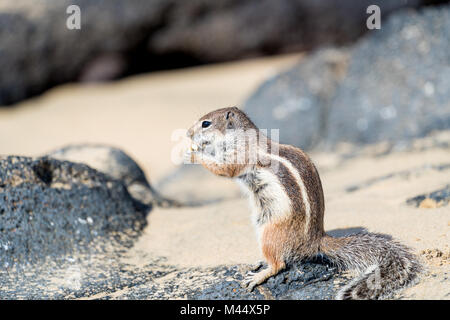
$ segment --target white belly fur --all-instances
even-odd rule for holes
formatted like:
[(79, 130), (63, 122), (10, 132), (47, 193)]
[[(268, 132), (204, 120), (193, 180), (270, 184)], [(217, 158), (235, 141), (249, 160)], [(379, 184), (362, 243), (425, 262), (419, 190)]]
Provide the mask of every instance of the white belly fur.
[[(291, 201), (283, 187), (275, 175), (267, 169), (259, 169), (254, 172), (257, 179), (257, 185), (267, 185), (256, 195), (254, 194), (249, 186), (243, 181), (239, 179), (236, 179), (244, 194), (248, 195), (251, 212), (251, 219), (256, 231), (258, 240), (261, 243), (262, 232), (266, 224), (270, 222), (278, 221), (290, 214), (291, 214)], [(265, 223), (260, 223), (258, 222), (264, 214), (270, 217)], [(264, 198), (265, 207), (261, 207), (260, 198)]]

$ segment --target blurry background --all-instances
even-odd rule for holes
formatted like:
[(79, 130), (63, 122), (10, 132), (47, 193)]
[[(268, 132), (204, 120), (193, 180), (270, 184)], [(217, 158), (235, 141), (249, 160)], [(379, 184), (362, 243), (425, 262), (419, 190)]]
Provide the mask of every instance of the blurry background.
[[(105, 1), (77, 0), (73, 1), (29, 0), (3, 0), (0, 7), (0, 105), (10, 104), (43, 92), (54, 85), (74, 81), (97, 81), (108, 80), (142, 72), (233, 60), (271, 54), (305, 51), (332, 44), (347, 44), (357, 39), (366, 32), (367, 6), (375, 4), (380, 7), (384, 23), (392, 12), (406, 8), (417, 8), (431, 4), (448, 2), (435, 0), (400, 0), (378, 1), (362, 0), (358, 1), (346, 0), (219, 0), (215, 1), (201, 0), (184, 1), (180, 0), (111, 0)], [(81, 30), (74, 31), (66, 29), (67, 7), (73, 3), (81, 8)]]
[[(0, 141), (0, 154), (36, 154), (69, 142), (108, 142), (125, 147), (158, 173), (170, 167), (170, 134), (174, 129), (187, 127), (203, 113), (215, 108), (236, 105), (243, 106), (261, 128), (283, 128), (280, 140), (308, 149), (335, 146), (338, 142), (367, 143), (394, 141), (398, 146), (417, 136), (423, 136), (435, 129), (443, 129), (449, 126), (449, 10), (444, 1), (416, 0), (365, 1), (339, 0), (229, 0), (207, 1), (155, 0), (61, 1), (3, 0), (0, 5), (0, 107)], [(55, 86), (70, 82), (97, 83), (144, 73), (109, 85), (61, 87), (41, 97), (23, 102)], [(368, 30), (366, 8), (375, 3), (381, 8), (381, 30)], [(81, 30), (70, 30), (65, 26), (69, 15), (66, 10), (73, 3), (81, 8)], [(163, 70), (237, 60), (241, 62), (167, 72)], [(163, 161), (150, 160), (146, 148), (165, 156)], [(248, 60), (269, 55), (274, 58)], [(254, 93), (259, 84), (272, 77)], [(425, 14), (416, 14), (417, 9), (425, 10)], [(274, 77), (281, 69), (287, 72)], [(337, 49), (321, 51), (324, 47)]]
[[(238, 189), (231, 181), (213, 176), (198, 166), (176, 166), (172, 161), (172, 151), (178, 142), (171, 139), (176, 129), (187, 128), (202, 115), (216, 108), (236, 105), (245, 110), (261, 129), (280, 128), (280, 141), (307, 149), (321, 174), (326, 200), (325, 228), (340, 235), (362, 229), (389, 234), (413, 247), (426, 260), (431, 273), (402, 297), (449, 299), (450, 161), (450, 8), (448, 1), (414, 0), (214, 0), (0, 0), (0, 155), (39, 156), (68, 144), (105, 143), (120, 148), (135, 159), (155, 188), (166, 196), (182, 201), (196, 200), (201, 206), (164, 209), (155, 205), (147, 217), (138, 211), (120, 185), (115, 185), (115, 197), (110, 197), (111, 187), (93, 172), (87, 176), (95, 187), (80, 186), (79, 169), (70, 163), (68, 171), (54, 170), (45, 162), (38, 173), (14, 159), (0, 160), (0, 263), (22, 262), (22, 253), (35, 263), (30, 247), (41, 256), (71, 252), (79, 241), (91, 250), (94, 242), (114, 247), (132, 258), (125, 265), (133, 270), (125, 275), (123, 257), (116, 252), (106, 257), (94, 254), (86, 258), (75, 254), (66, 264), (78, 268), (79, 287), (66, 289), (65, 280), (72, 273), (64, 263), (50, 267), (42, 265), (43, 272), (31, 272), (27, 279), (0, 268), (0, 298), (21, 297), (43, 298), (102, 297), (146, 299), (184, 297), (191, 288), (202, 288), (215, 281), (225, 281), (218, 266), (250, 263), (259, 258), (258, 246), (249, 221), (246, 200), (240, 198)], [(66, 8), (73, 3), (81, 8), (81, 30), (68, 30)], [(367, 30), (367, 6), (375, 4), (381, 8), (381, 30)], [(125, 249), (107, 237), (125, 237), (127, 228), (136, 221), (140, 238), (132, 239)], [(229, 299), (229, 283), (195, 297), (212, 298), (218, 292)], [(42, 176), (68, 180), (68, 186), (41, 181)], [(110, 158), (99, 158), (106, 167), (118, 159), (106, 152)], [(256, 298), (244, 295), (236, 284), (238, 298)], [(316, 298), (330, 298), (318, 290)], [(94, 257), (98, 260), (94, 269), (90, 261)], [(48, 287), (49, 278), (58, 284)], [(178, 271), (177, 277), (163, 277)], [(192, 269), (206, 266), (217, 269)]]

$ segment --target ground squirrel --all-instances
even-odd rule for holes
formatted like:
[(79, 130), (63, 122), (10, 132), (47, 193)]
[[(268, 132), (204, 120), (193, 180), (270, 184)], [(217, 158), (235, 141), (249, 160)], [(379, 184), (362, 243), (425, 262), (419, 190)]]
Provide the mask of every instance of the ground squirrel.
[(188, 130), (187, 135), (192, 141), (191, 149), (187, 153), (190, 162), (200, 163), (216, 175), (234, 178), (249, 195), (252, 211), (252, 219), (256, 228), (262, 253), (267, 263), (268, 267), (256, 273), (251, 271), (243, 282), (250, 290), (281, 271), (289, 264), (322, 255), (337, 266), (339, 270), (350, 269), (358, 271), (359, 275), (339, 291), (337, 299), (375, 299), (389, 297), (397, 290), (415, 282), (423, 267), (409, 248), (386, 236), (372, 233), (361, 233), (339, 238), (331, 237), (325, 233), (323, 223), (325, 205), (320, 177), (313, 163), (301, 149), (288, 145), (279, 144), (260, 132), (247, 115), (236, 107), (219, 109), (205, 115)]

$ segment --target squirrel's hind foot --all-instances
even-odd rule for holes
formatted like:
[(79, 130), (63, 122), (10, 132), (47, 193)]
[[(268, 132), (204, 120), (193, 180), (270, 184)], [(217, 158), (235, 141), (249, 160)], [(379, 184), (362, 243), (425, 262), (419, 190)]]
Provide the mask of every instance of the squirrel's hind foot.
[(269, 274), (270, 270), (269, 269), (265, 269), (257, 273), (251, 271), (247, 273), (247, 274), (242, 283), (242, 285), (245, 289), (246, 287), (249, 292), (252, 292), (255, 287), (260, 284), (267, 280), (270, 276)]
[[(247, 288), (250, 293), (257, 286), (263, 283), (269, 278), (279, 273), (285, 266), (284, 264), (277, 266), (273, 266), (269, 265), (269, 267), (258, 272), (251, 272), (253, 271), (248, 272), (242, 283), (242, 286)], [(265, 262), (261, 261), (261, 265), (256, 268), (256, 270), (260, 268), (264, 263)]]

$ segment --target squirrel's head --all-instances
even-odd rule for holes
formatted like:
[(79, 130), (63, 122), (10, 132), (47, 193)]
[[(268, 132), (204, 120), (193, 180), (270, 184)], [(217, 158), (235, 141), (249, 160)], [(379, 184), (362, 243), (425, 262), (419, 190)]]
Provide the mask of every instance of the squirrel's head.
[(187, 135), (193, 142), (194, 148), (203, 149), (207, 146), (215, 144), (224, 139), (228, 133), (232, 132), (235, 130), (241, 130), (256, 129), (256, 127), (244, 112), (235, 107), (231, 107), (227, 108), (224, 108), (213, 111), (203, 116), (188, 130)]

